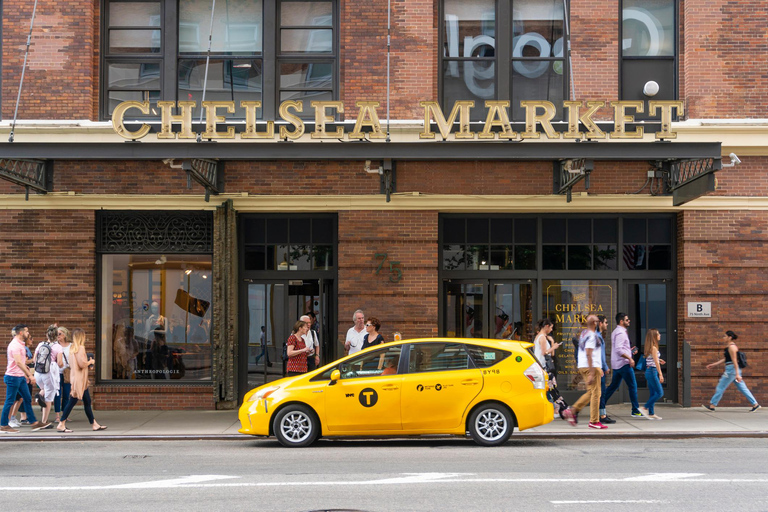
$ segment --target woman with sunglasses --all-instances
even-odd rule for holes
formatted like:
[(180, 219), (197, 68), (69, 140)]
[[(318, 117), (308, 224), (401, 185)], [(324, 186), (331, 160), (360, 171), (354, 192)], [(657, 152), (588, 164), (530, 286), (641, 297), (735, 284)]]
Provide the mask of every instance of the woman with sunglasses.
[(362, 351), (366, 348), (384, 343), (384, 337), (378, 332), (381, 326), (380, 320), (374, 317), (370, 317), (365, 324), (365, 328), (367, 333), (363, 339)]

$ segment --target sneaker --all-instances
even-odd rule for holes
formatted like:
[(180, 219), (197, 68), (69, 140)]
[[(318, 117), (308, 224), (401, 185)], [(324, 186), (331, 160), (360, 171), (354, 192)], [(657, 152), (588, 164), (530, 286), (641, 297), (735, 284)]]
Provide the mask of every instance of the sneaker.
[(632, 417), (639, 418), (643, 417), (643, 414), (639, 411), (635, 411), (631, 413), (631, 415)]
[(702, 408), (703, 407), (709, 411), (711, 412), (715, 412), (715, 407), (712, 406), (707, 404), (702, 404)]
[(17, 418), (13, 417), (9, 422), (9, 426), (13, 428), (18, 428), (22, 425), (21, 424)]
[(20, 431), (9, 426), (3, 426), (1, 427), (0, 428), (0, 433), (17, 433)]
[(573, 412), (572, 412), (570, 408), (567, 408), (563, 413), (563, 415), (566, 421), (568, 421), (570, 425), (574, 427), (577, 425), (577, 421), (575, 416)]
[(761, 408), (761, 405), (759, 404), (755, 404), (750, 410), (749, 412), (754, 412)]
[(648, 409), (640, 406), (639, 411), (643, 417), (647, 417), (646, 418), (650, 416)]
[(616, 422), (617, 421), (607, 416), (604, 416), (606, 417), (600, 419), (600, 423), (607, 424), (615, 424)]
[(655, 414), (649, 416), (649, 419), (654, 420), (662, 420), (662, 417), (659, 416)]
[(44, 423), (40, 421), (36, 421), (35, 423), (31, 425), (31, 431), (38, 431), (46, 428), (51, 423)]
[(589, 422), (588, 426), (589, 428), (598, 429), (607, 429), (608, 427), (604, 425), (600, 422)]

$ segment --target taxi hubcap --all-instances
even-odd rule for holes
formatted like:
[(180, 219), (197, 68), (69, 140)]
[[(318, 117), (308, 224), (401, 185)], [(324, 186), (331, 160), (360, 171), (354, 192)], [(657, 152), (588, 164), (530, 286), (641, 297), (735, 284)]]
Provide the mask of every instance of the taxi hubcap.
[(284, 417), (281, 425), (281, 429), (284, 436), (287, 439), (294, 442), (300, 442), (306, 439), (311, 433), (312, 426), (311, 424), (311, 420), (306, 414), (299, 412), (293, 412), (288, 414)]
[(503, 414), (499, 411), (494, 409), (484, 410), (477, 418), (476, 423), (476, 429), (479, 435), (485, 440), (492, 441), (500, 438), (505, 434), (508, 427), (507, 421)]

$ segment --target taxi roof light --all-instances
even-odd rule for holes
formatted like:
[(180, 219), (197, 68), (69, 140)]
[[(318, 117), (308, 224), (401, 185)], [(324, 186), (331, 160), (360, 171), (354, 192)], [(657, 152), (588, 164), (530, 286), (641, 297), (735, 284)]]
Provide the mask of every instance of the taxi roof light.
[(538, 362), (534, 362), (522, 373), (532, 382), (534, 389), (545, 389), (546, 385), (546, 379), (542, 368)]

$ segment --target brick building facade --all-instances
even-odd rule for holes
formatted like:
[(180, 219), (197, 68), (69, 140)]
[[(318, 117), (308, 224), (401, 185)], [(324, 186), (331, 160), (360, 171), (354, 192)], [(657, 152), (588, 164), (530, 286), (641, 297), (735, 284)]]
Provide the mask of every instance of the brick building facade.
[[(705, 367), (722, 353), (721, 333), (732, 328), (750, 361), (744, 377), (757, 400), (765, 400), (768, 324), (761, 313), (768, 267), (761, 255), (768, 242), (768, 85), (758, 79), (768, 64), (764, 4), (757, 1), (662, 1), (650, 11), (632, 0), (563, 2), (410, 0), (391, 2), (391, 48), (387, 60), (387, 5), (335, 0), (311, 2), (311, 20), (300, 3), (284, 0), (216, 2), (216, 21), (224, 27), (214, 39), (207, 82), (204, 77), (210, 8), (204, 0), (38, 2), (13, 140), (9, 143), (32, 11), (30, 2), (3, 1), (0, 170), (6, 179), (15, 162), (33, 160), (46, 169), (51, 183), (26, 197), (19, 180), (0, 179), (0, 284), (3, 290), (0, 326), (28, 323), (37, 343), (50, 323), (84, 328), (98, 363), (92, 382), (96, 409), (229, 408), (253, 385), (279, 377), (281, 345), (297, 316), (308, 308), (318, 313), (324, 363), (342, 354), (344, 337), (356, 308), (382, 320), (384, 337), (500, 336), (504, 326), (520, 321), (519, 336), (530, 340), (533, 322), (565, 305), (628, 312), (639, 325), (630, 335), (640, 347), (647, 328), (660, 327), (670, 374), (664, 399), (688, 405), (708, 400), (720, 373)], [(472, 133), (483, 131), (486, 100), (511, 100), (511, 128), (527, 131), (515, 100), (550, 101), (558, 107), (553, 122), (559, 134), (568, 129), (562, 101), (593, 101), (642, 101), (645, 109), (625, 130), (645, 126), (645, 137), (630, 140), (611, 137), (583, 142), (541, 135), (540, 140), (460, 140), (458, 120), (448, 138), (424, 139), (424, 101), (438, 101), (447, 118), (455, 100), (475, 100)], [(160, 101), (200, 100), (204, 82), (210, 99), (234, 101), (236, 109), (218, 129), (234, 125), (238, 136), (217, 142), (158, 138)], [(305, 103), (305, 134), (296, 140), (245, 140), (242, 100), (262, 102), (256, 131), (267, 131), (267, 120), (294, 129), (280, 119), (278, 105), (288, 99)], [(716, 189), (677, 206), (673, 201), (671, 169), (697, 162), (716, 177)], [(126, 127), (134, 132), (145, 122), (152, 132), (135, 142), (117, 135), (110, 114), (121, 101), (149, 101), (149, 115), (126, 114)], [(679, 100), (685, 112), (671, 122), (677, 138), (658, 142), (659, 116), (647, 116), (649, 100)], [(326, 130), (343, 129), (342, 139), (317, 140), (309, 100), (343, 102)], [(385, 139), (349, 140), (364, 101), (375, 102)], [(221, 164), (210, 200), (182, 165), (197, 159)], [(593, 170), (565, 195), (563, 167), (583, 161)], [(615, 110), (607, 105), (592, 117), (607, 134), (615, 129)], [(688, 303), (711, 302), (711, 317), (688, 317)], [(260, 325), (264, 324), (272, 368), (260, 357)], [(658, 96), (642, 95), (646, 77), (660, 85)], [(579, 324), (555, 322), (563, 340)], [(721, 405), (745, 404), (731, 388)], [(385, 195), (387, 171), (391, 164), (395, 186)], [(220, 9), (252, 13), (228, 19)], [(735, 152), (741, 164), (720, 168)], [(194, 230), (193, 241), (177, 230)], [(562, 371), (571, 371), (563, 353)]]

